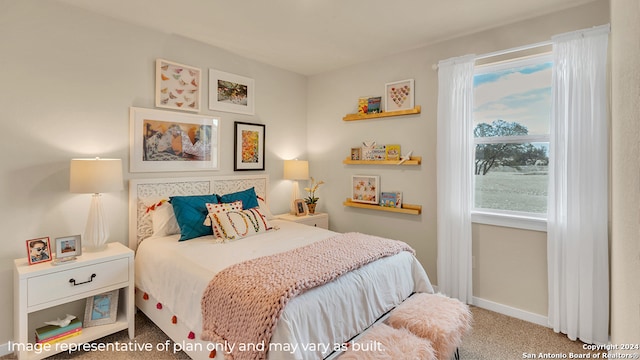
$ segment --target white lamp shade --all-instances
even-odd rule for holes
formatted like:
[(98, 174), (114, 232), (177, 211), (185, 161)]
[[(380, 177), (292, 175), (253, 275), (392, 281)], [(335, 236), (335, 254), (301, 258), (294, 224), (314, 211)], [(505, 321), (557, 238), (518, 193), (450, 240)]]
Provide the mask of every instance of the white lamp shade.
[(284, 165), (284, 179), (293, 180), (305, 180), (309, 178), (309, 170), (308, 161), (300, 160), (285, 160)]
[(72, 159), (70, 167), (70, 191), (74, 193), (102, 193), (114, 191), (118, 191), (123, 189), (123, 178), (122, 163), (121, 159), (107, 159), (95, 158), (93, 159)]

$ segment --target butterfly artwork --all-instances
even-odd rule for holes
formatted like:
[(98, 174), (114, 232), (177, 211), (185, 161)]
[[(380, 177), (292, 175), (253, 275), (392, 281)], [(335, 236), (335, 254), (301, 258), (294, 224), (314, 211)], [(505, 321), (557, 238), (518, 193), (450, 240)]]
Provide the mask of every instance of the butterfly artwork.
[(156, 59), (156, 76), (155, 103), (157, 107), (190, 111), (200, 111), (200, 97), (201, 69), (163, 59)]

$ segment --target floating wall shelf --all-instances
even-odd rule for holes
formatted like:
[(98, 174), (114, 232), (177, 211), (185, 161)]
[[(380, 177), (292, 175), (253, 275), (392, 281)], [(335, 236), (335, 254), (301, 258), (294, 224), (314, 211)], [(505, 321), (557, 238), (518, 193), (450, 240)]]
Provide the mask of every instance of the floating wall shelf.
[(400, 164), (398, 160), (351, 160), (349, 157), (343, 160), (343, 164), (356, 165), (394, 165), (411, 166), (420, 165), (421, 163), (422, 157), (418, 156), (411, 156), (410, 159)]
[(421, 106), (415, 106), (413, 109), (394, 111), (378, 113), (364, 114), (354, 113), (356, 114), (348, 114), (342, 118), (345, 121), (350, 121), (365, 120), (379, 118), (397, 116), (419, 114), (421, 111)]
[(422, 207), (421, 205), (403, 204), (401, 208), (387, 207), (378, 205), (362, 203), (354, 202), (350, 198), (346, 198), (348, 199), (342, 204), (345, 206), (359, 208), (391, 212), (409, 214), (413, 215), (417, 215), (421, 214)]

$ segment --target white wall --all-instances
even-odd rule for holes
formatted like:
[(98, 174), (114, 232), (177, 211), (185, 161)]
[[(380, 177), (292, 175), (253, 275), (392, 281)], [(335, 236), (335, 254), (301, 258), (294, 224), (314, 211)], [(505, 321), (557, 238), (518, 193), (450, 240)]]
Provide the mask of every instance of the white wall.
[[(266, 171), (270, 176), (272, 209), (275, 214), (288, 211), (291, 182), (282, 180), (282, 158), (306, 157), (306, 95), (307, 79), (303, 76), (249, 60), (198, 42), (134, 26), (51, 1), (3, 0), (0, 4), (0, 120), (3, 131), (0, 174), (0, 228), (3, 229), (0, 270), (0, 345), (13, 338), (12, 259), (26, 256), (25, 240), (45, 236), (53, 238), (83, 232), (90, 201), (90, 195), (69, 193), (69, 160), (75, 157), (115, 157), (124, 159), (125, 179), (137, 177), (224, 175), (233, 174), (233, 120), (266, 124)], [(162, 58), (200, 68), (203, 72), (203, 89), (207, 88), (209, 67), (256, 79), (256, 116), (207, 111), (207, 90), (203, 92), (201, 113), (218, 115), (222, 118), (221, 169), (215, 172), (169, 173), (129, 173), (129, 106), (154, 108), (154, 75), (156, 58)], [(112, 240), (127, 243), (127, 190), (103, 196), (110, 223)]]
[[(418, 258), (426, 269), (432, 281), (436, 283), (436, 156), (437, 72), (430, 67), (440, 60), (472, 53), (481, 54), (548, 40), (556, 34), (609, 23), (609, 6), (607, 1), (597, 1), (587, 5), (508, 25), (332, 72), (310, 77), (308, 99), (308, 151), (315, 175), (327, 181), (327, 185), (321, 190), (319, 206), (331, 214), (331, 227), (338, 231), (360, 231), (404, 240), (416, 249)], [(474, 254), (477, 266), (474, 270), (474, 295), (483, 299), (544, 317), (547, 312), (546, 233), (481, 225), (474, 225)], [(418, 115), (349, 122), (341, 121), (344, 114), (356, 112), (358, 96), (382, 95), (385, 83), (410, 78), (415, 80), (416, 105), (422, 105), (422, 113)], [(381, 190), (402, 190), (406, 203), (423, 205), (423, 214), (415, 216), (345, 207), (341, 203), (350, 196), (349, 183), (352, 174), (375, 174), (381, 176)], [(374, 139), (379, 143), (401, 143), (403, 151), (414, 150), (414, 154), (424, 158), (420, 167), (396, 167), (343, 165), (342, 160), (348, 156), (350, 148), (367, 139)], [(373, 45), (376, 39), (366, 39)]]
[[(640, 2), (636, 0), (615, 0), (611, 2), (612, 26), (611, 47), (612, 67), (612, 197), (611, 266), (611, 339), (612, 344), (638, 343), (640, 337), (640, 262), (640, 161), (640, 58), (640, 49), (637, 44), (640, 37)], [(639, 350), (633, 350), (628, 352), (637, 354)]]

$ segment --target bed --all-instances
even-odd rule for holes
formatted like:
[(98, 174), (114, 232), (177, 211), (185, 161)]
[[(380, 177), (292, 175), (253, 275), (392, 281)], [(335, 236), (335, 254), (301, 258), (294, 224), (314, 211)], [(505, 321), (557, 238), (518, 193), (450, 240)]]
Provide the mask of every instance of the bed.
[[(176, 343), (165, 351), (183, 350), (194, 359), (224, 359), (224, 353), (230, 350), (234, 343), (203, 341), (203, 298), (213, 277), (238, 264), (331, 241), (343, 235), (331, 231), (273, 218), (268, 208), (268, 194), (269, 180), (267, 175), (244, 175), (209, 177), (160, 179), (130, 179), (129, 205), (130, 211), (129, 246), (136, 251), (136, 306)], [(277, 318), (266, 355), (268, 360), (313, 359), (331, 359), (339, 356), (342, 345), (360, 335), (385, 314), (415, 292), (433, 293), (433, 289), (423, 268), (411, 252), (401, 251), (394, 255), (383, 257), (291, 298)], [(158, 230), (157, 214), (148, 214), (159, 200), (174, 196), (220, 195), (244, 193), (251, 188), (258, 199), (258, 207), (272, 229), (233, 241), (215, 244), (214, 235), (201, 236), (180, 242), (181, 234), (166, 234)]]

